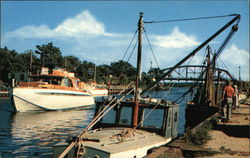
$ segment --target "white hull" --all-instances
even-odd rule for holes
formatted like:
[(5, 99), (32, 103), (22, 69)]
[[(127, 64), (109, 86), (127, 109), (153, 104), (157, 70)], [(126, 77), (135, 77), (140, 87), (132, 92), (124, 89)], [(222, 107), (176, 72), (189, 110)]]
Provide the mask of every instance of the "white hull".
[(106, 89), (91, 89), (89, 90), (90, 89), (86, 90), (90, 92), (92, 96), (94, 96), (95, 101), (98, 102), (103, 101), (106, 97), (107, 99), (108, 94), (108, 90)]
[(95, 105), (94, 98), (87, 93), (77, 91), (65, 90), (52, 89), (34, 88), (14, 88), (13, 92), (13, 96), (16, 109), (16, 110), (21, 112), (39, 110), (61, 110), (80, 107), (87, 106), (91, 106)]

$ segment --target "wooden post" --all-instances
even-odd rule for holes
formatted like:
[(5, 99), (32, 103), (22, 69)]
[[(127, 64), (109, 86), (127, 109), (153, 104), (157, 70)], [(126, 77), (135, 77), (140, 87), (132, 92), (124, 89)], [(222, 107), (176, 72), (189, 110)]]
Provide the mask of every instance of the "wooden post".
[(135, 93), (135, 97), (134, 101), (135, 105), (133, 112), (133, 125), (134, 127), (137, 126), (138, 122), (138, 118), (139, 104), (141, 88), (140, 89), (141, 83), (141, 60), (142, 44), (142, 40), (143, 24), (143, 13), (140, 13), (140, 16), (138, 24), (138, 47), (137, 64), (137, 71), (136, 82)]

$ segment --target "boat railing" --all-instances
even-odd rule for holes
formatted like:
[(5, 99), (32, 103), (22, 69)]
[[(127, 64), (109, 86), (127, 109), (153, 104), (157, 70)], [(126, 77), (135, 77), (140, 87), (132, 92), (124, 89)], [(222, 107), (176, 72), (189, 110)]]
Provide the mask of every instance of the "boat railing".
[(0, 99), (9, 99), (11, 96), (11, 89), (7, 88), (0, 88)]

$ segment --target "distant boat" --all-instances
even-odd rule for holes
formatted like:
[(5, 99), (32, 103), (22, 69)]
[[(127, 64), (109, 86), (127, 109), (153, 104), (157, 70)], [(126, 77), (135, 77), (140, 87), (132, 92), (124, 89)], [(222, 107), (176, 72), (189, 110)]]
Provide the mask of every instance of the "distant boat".
[(94, 82), (87, 83), (81, 82), (80, 84), (80, 88), (87, 91), (94, 97), (95, 101), (102, 101), (107, 98), (108, 94), (108, 88), (107, 90), (106, 85), (98, 84)]
[(18, 86), (13, 89), (13, 99), (16, 110), (22, 112), (28, 111), (45, 110), (62, 110), (80, 107), (86, 107), (96, 105), (93, 96), (87, 91), (79, 88), (80, 80), (74, 76), (74, 73), (70, 73), (62, 69), (54, 69), (50, 75), (48, 72), (48, 68), (42, 68), (41, 74), (33, 75), (30, 76), (31, 81), (27, 82), (21, 82)]

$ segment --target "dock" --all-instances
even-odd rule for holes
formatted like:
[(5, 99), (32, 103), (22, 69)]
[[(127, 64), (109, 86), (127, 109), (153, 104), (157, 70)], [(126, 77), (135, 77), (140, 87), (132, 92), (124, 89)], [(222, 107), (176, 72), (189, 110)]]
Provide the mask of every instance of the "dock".
[[(240, 158), (249, 158), (250, 152), (250, 104), (240, 104), (240, 106), (232, 111), (232, 118), (227, 122), (222, 122), (220, 119), (208, 132), (210, 139), (200, 146), (188, 144), (185, 139), (185, 134), (165, 146), (155, 149), (151, 153), (146, 156), (146, 158), (164, 158), (166, 157), (171, 158), (178, 157), (182, 158), (189, 157), (202, 157), (207, 158), (205, 157), (214, 158), (231, 158), (235, 157)], [(214, 117), (219, 117), (218, 112)]]

